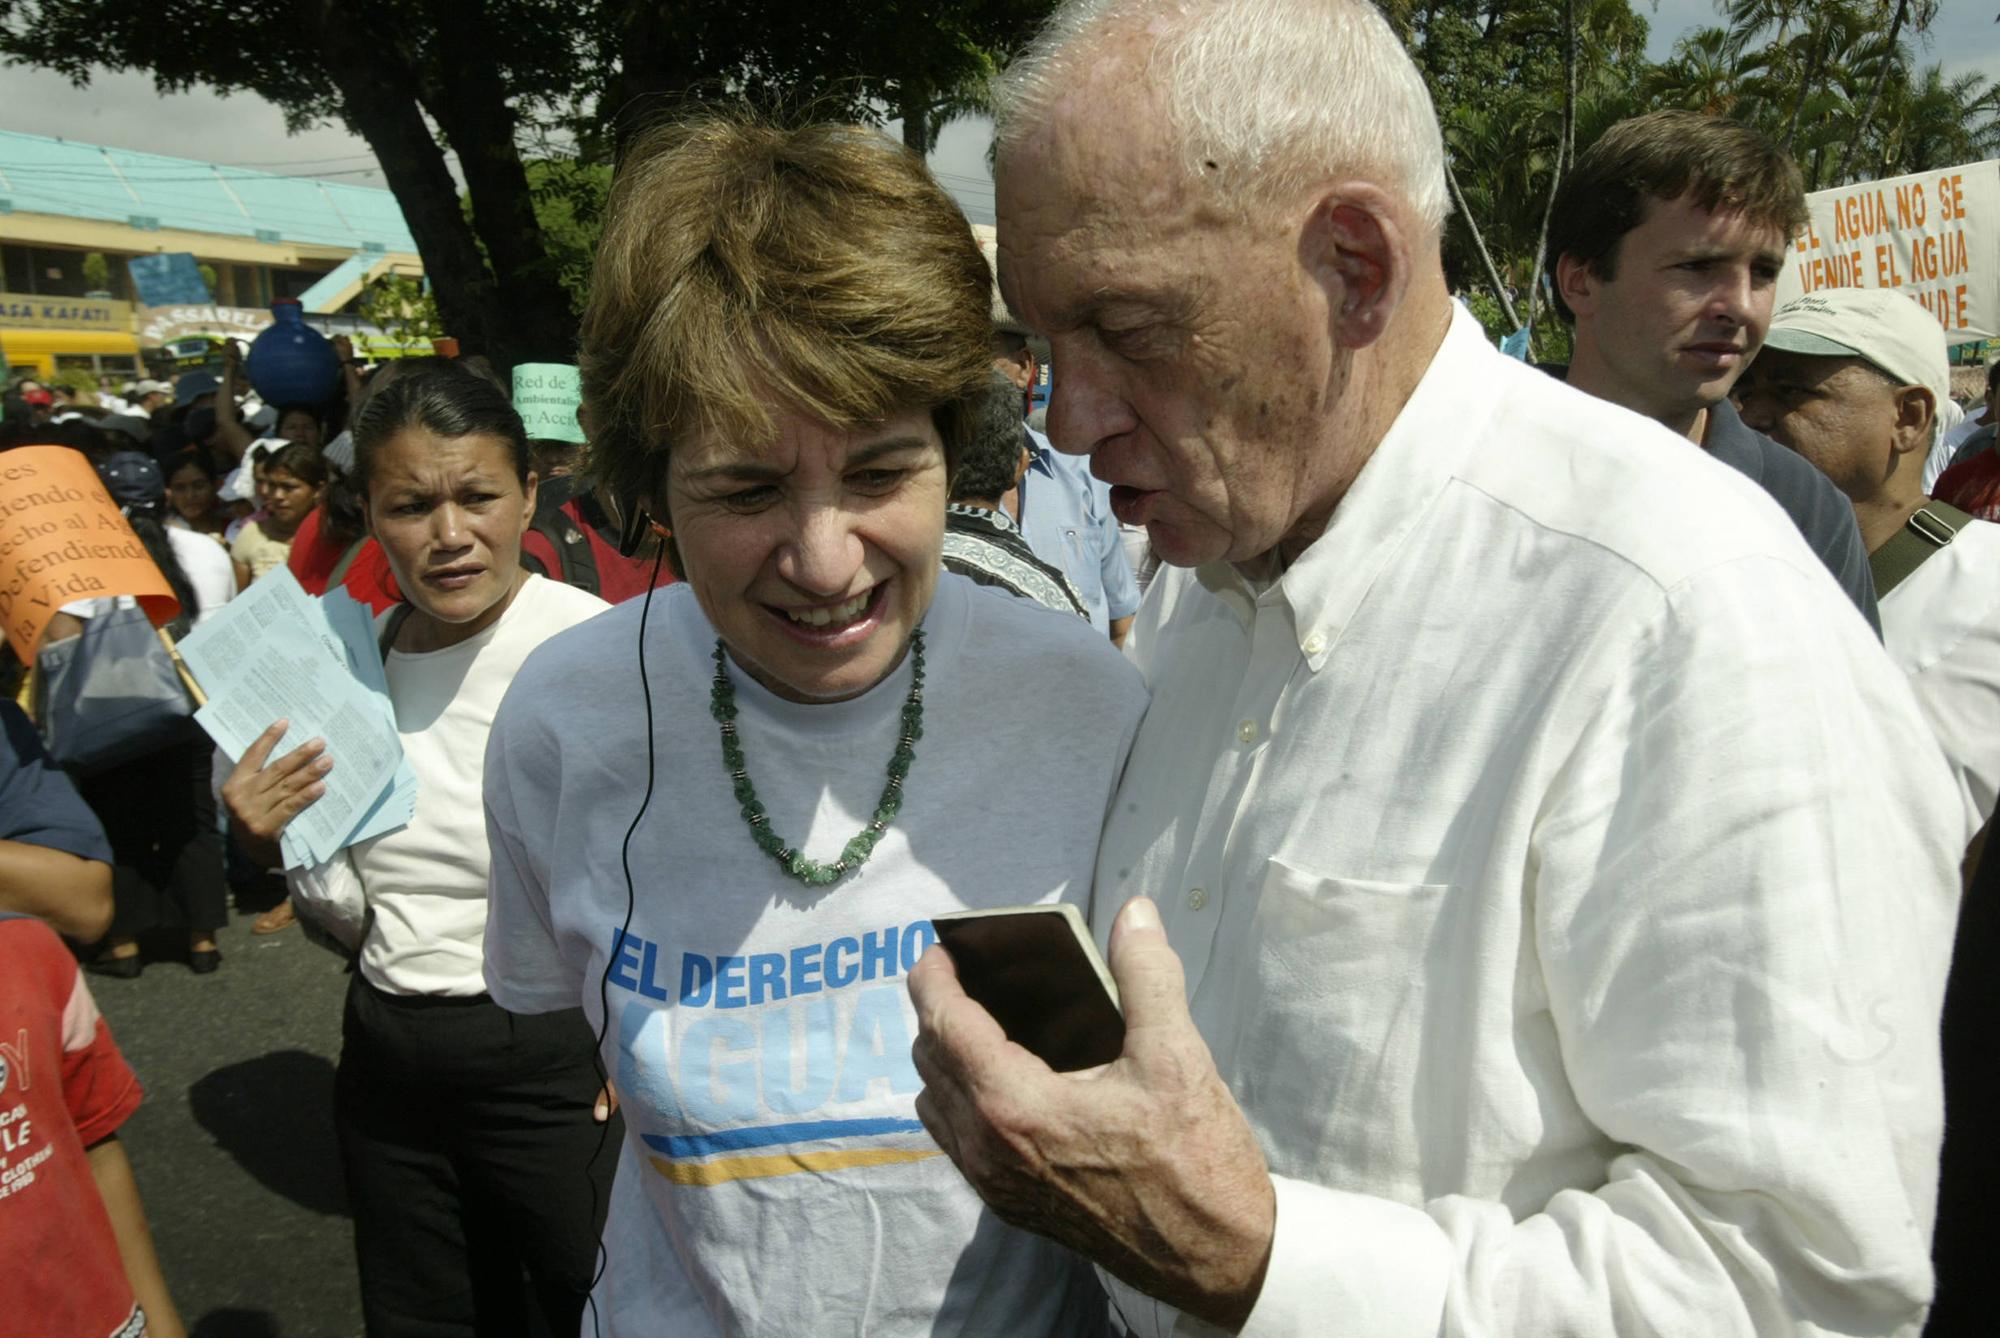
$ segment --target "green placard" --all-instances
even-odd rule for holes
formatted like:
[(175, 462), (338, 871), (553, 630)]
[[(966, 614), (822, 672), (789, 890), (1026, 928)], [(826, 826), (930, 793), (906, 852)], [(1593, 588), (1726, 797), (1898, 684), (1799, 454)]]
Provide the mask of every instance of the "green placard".
[(528, 438), (582, 443), (585, 439), (577, 419), (581, 398), (579, 370), (569, 364), (518, 364), (513, 371), (513, 402), (524, 423)]

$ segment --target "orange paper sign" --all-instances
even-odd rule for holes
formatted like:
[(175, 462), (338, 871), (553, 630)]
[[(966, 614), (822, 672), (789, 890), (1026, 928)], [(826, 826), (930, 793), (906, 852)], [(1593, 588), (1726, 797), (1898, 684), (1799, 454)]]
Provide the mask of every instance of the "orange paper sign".
[(0, 451), (0, 622), (18, 657), (31, 664), (45, 624), (64, 604), (87, 597), (134, 595), (156, 626), (170, 621), (180, 609), (169, 585), (81, 452), (65, 447), (39, 446)]

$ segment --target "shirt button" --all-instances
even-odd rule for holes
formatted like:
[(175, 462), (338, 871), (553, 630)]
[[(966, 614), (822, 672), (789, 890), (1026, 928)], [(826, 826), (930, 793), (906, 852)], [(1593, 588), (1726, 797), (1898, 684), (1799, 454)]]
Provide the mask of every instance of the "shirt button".
[(1204, 889), (1198, 887), (1190, 890), (1187, 897), (1187, 903), (1192, 910), (1199, 911), (1203, 909), (1207, 903), (1207, 894)]
[(1309, 656), (1315, 656), (1319, 654), (1325, 649), (1326, 641), (1324, 635), (1316, 631), (1307, 636), (1302, 645), (1303, 652)]
[(1241, 742), (1248, 744), (1253, 742), (1257, 739), (1259, 732), (1259, 725), (1253, 720), (1245, 719), (1239, 723), (1237, 730), (1237, 736)]

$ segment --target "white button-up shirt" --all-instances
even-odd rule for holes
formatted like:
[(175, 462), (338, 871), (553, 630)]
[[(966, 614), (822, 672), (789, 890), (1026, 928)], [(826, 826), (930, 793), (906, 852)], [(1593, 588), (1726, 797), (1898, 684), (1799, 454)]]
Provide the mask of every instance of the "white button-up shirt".
[(1970, 519), (1946, 547), (1933, 554), (1883, 598), (1880, 605), (1885, 647), (1893, 660), (1908, 674), (1918, 701), (1962, 785), (1976, 826), (1991, 818), (2000, 792), (2000, 524)]
[[(1900, 674), (1784, 516), (1757, 488), (1667, 430), (1498, 355), (1461, 310), (1425, 378), (1316, 544), (1261, 591), (1228, 566), (1162, 573), (1139, 616), (1133, 652), (1154, 693), (1101, 847), (1095, 910), (1100, 937), (1127, 895), (1152, 894), (1183, 963), (1194, 1018), (1261, 1141), (1278, 1196), (1274, 1252), (1246, 1335), (1913, 1333), (1926, 1306), (1941, 1104), (1937, 1030), (1966, 824), (1953, 784)], [(1126, 1324), (1145, 1338), (1211, 1329), (1114, 1283)]]

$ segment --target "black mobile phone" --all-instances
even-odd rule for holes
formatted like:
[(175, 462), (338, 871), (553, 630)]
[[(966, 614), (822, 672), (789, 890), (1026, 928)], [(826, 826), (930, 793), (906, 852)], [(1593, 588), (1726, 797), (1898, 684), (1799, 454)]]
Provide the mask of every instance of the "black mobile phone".
[(961, 986), (999, 1022), (1009, 1039), (1034, 1053), (1056, 1071), (1067, 1072), (1111, 1062), (1123, 1051), (1124, 1024), (1116, 988), (1076, 907), (1063, 903), (958, 912), (932, 918), (938, 939), (951, 956)]

